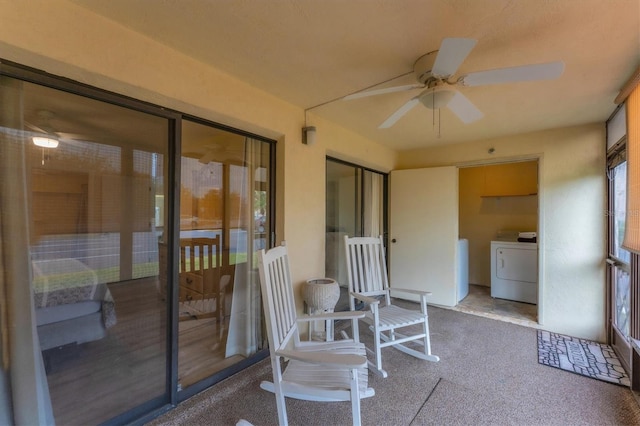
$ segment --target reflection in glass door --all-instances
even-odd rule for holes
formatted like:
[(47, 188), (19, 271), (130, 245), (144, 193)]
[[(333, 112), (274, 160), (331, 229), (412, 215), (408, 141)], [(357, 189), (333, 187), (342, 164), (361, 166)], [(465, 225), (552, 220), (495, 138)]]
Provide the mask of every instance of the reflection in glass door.
[(35, 316), (28, 321), (36, 325), (37, 339), (31, 342), (35, 347), (20, 346), (17, 350), (25, 355), (33, 353), (44, 365), (46, 376), (42, 381), (50, 401), (43, 402), (43, 410), (51, 409), (56, 424), (99, 424), (142, 405), (158, 407), (170, 401), (167, 383), (167, 304), (159, 294), (158, 241), (163, 239), (166, 221), (155, 213), (156, 199), (166, 196), (167, 151), (169, 144), (169, 119), (7, 77), (0, 77), (0, 96), (4, 113), (0, 129), (1, 167), (4, 171), (20, 164), (24, 174), (1, 178), (12, 187), (3, 196), (24, 191), (26, 214), (18, 214), (19, 204), (1, 203), (3, 221), (11, 218), (29, 242), (23, 253), (6, 234), (0, 237), (3, 251), (10, 247), (15, 256), (28, 261), (31, 274), (21, 274), (25, 282), (8, 282), (13, 294), (28, 288), (32, 306), (20, 306), (11, 315)]
[[(28, 70), (0, 63), (0, 254), (0, 358), (20, 380), (13, 384), (16, 416), (34, 415), (34, 424), (125, 424), (185, 398), (266, 356), (255, 252), (272, 243), (274, 143), (191, 121), (169, 111)], [(175, 159), (169, 148), (174, 144), (183, 148)], [(174, 182), (181, 183), (180, 192), (174, 190)]]
[[(351, 164), (328, 158), (326, 164), (326, 230), (325, 253), (325, 276), (335, 279), (343, 288), (347, 286), (347, 274), (345, 261), (344, 236), (376, 236), (383, 235), (386, 239), (386, 203), (385, 198), (387, 179), (387, 175)], [(337, 306), (336, 310), (348, 309), (346, 298), (341, 296)]]
[(270, 143), (203, 124), (185, 120), (182, 127), (181, 181), (180, 192), (180, 220), (178, 374), (179, 388), (184, 389), (208, 378), (217, 373), (254, 355), (264, 347), (262, 328), (261, 301), (255, 256), (256, 250), (268, 247), (271, 221), (269, 180), (271, 176)]

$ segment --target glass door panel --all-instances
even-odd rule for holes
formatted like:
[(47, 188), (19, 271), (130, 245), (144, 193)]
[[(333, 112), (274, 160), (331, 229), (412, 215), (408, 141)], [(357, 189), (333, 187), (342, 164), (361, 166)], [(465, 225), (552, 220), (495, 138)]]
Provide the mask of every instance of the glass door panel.
[(345, 310), (349, 309), (346, 295), (347, 277), (344, 242), (344, 236), (371, 236), (376, 237), (382, 234), (386, 239), (386, 206), (385, 201), (386, 175), (351, 164), (345, 163), (327, 158), (326, 167), (326, 229), (325, 252), (325, 276), (334, 279), (339, 282), (343, 290), (335, 310)]
[(361, 170), (354, 166), (338, 162), (327, 160), (326, 167), (326, 227), (325, 258), (325, 276), (337, 280), (343, 286), (347, 285), (347, 275), (344, 250), (344, 236), (361, 236), (361, 205), (360, 201), (361, 193)]
[(624, 338), (629, 338), (630, 332), (630, 274), (626, 271), (620, 268), (616, 267), (614, 280), (615, 282), (615, 300), (614, 325)]
[(178, 381), (181, 389), (185, 389), (255, 354), (263, 347), (259, 284), (253, 256), (258, 249), (267, 247), (271, 230), (269, 180), (271, 176), (270, 161), (270, 144), (210, 126), (183, 120), (180, 199), (180, 223), (178, 372)]
[(614, 277), (614, 325), (625, 338), (628, 338), (630, 330), (629, 316), (630, 312), (630, 282), (629, 271), (630, 253), (622, 247), (624, 233), (626, 210), (626, 196), (627, 164), (626, 161), (617, 165), (611, 169), (612, 179), (612, 200), (614, 208), (612, 232), (613, 241)]
[(3, 127), (2, 142), (12, 145), (11, 161), (24, 161), (27, 172), (24, 180), (15, 177), (16, 188), (26, 183), (28, 214), (23, 225), (29, 236), (33, 300), (39, 347), (44, 365), (53, 414), (57, 424), (99, 424), (153, 400), (157, 407), (169, 401), (167, 382), (167, 303), (162, 297), (159, 275), (159, 241), (163, 241), (166, 224), (163, 216), (156, 215), (155, 200), (168, 194), (163, 178), (166, 170), (169, 127), (167, 119), (42, 86), (15, 80), (10, 93), (3, 93), (3, 102), (14, 102), (13, 108), (22, 108), (11, 129)]
[(608, 260), (611, 292), (611, 304), (612, 316), (611, 320), (612, 336), (612, 344), (619, 353), (623, 362), (627, 364), (630, 356), (630, 345), (629, 341), (630, 331), (630, 315), (631, 303), (630, 280), (630, 253), (621, 246), (623, 241), (626, 211), (627, 165), (626, 161), (620, 161), (609, 167), (610, 186), (609, 197), (609, 204), (611, 208), (609, 241), (610, 253)]

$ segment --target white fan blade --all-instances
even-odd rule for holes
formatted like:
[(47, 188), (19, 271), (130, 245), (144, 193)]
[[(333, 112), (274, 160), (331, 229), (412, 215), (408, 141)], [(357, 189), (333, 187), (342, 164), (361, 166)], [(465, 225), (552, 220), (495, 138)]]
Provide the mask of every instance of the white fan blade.
[(392, 126), (403, 116), (408, 112), (416, 105), (419, 103), (418, 97), (414, 97), (403, 105), (384, 121), (378, 128), (388, 128)]
[(215, 156), (214, 154), (215, 154), (213, 150), (207, 150), (198, 160), (199, 162), (203, 164), (207, 164), (213, 160)]
[(50, 133), (46, 131), (39, 127), (28, 122), (25, 122), (26, 127), (27, 127), (31, 129), (36, 132), (44, 134), (48, 134)]
[(475, 46), (477, 41), (473, 39), (461, 38), (445, 38), (442, 42), (432, 69), (432, 74), (437, 77), (449, 77), (455, 73), (471, 51)]
[(67, 140), (87, 141), (87, 142), (92, 140), (89, 136), (82, 134), (71, 133), (61, 132), (57, 132), (57, 134), (60, 138), (69, 139)]
[(515, 82), (545, 80), (555, 79), (561, 76), (564, 70), (564, 62), (558, 61), (549, 63), (529, 65), (476, 72), (467, 75), (461, 78), (462, 84), (466, 86), (476, 86)]
[(470, 100), (459, 92), (456, 92), (447, 105), (447, 106), (460, 120), (466, 124), (476, 121), (482, 118), (483, 114), (476, 106), (472, 104)]
[(412, 84), (410, 85), (398, 86), (380, 89), (360, 92), (353, 94), (345, 96), (342, 100), (351, 100), (366, 97), (378, 95), (409, 90), (420, 88), (424, 88), (426, 86), (419, 84)]

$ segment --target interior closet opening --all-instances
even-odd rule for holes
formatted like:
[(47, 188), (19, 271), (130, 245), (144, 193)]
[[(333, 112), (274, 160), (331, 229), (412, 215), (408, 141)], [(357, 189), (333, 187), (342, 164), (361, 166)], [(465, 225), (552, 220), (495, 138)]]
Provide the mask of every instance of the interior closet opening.
[(538, 160), (522, 161), (459, 168), (459, 223), (460, 247), (468, 246), (468, 254), (461, 251), (460, 276), (469, 278), (460, 284), (461, 288), (457, 308), (469, 312), (527, 324), (538, 323), (539, 301), (539, 255), (538, 245), (539, 239)]

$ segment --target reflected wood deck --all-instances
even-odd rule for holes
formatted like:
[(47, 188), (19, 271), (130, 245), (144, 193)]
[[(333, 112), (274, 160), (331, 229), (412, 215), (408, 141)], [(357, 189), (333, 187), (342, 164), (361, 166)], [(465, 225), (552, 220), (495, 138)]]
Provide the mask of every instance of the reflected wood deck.
[[(106, 337), (100, 340), (79, 345), (71, 345), (46, 352), (50, 367), (47, 377), (56, 424), (72, 425), (97, 424), (105, 421), (146, 401), (165, 394), (167, 361), (166, 320), (166, 302), (159, 297), (154, 279), (142, 279), (108, 285), (115, 302), (118, 323), (108, 330)], [(224, 358), (224, 342), (227, 336), (218, 337), (218, 325), (214, 317), (200, 320), (179, 321), (179, 381), (183, 389), (239, 361), (242, 357)]]

